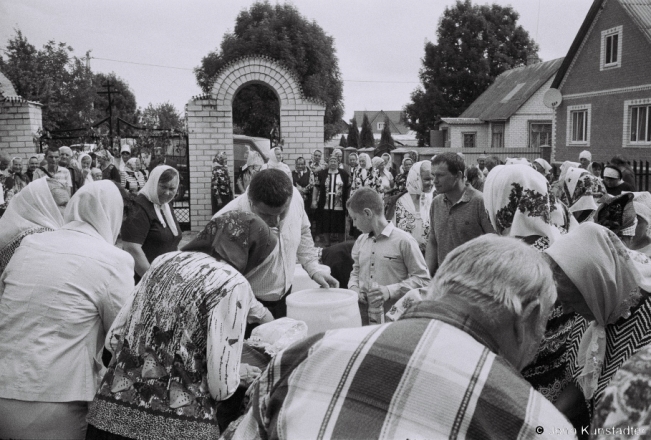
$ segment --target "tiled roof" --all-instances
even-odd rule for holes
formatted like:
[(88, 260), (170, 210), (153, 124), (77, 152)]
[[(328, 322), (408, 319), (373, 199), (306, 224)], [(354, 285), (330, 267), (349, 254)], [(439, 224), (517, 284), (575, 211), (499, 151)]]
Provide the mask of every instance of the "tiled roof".
[(458, 118), (441, 118), (441, 122), (442, 121), (449, 124), (450, 125), (461, 125), (476, 124), (480, 124), (484, 122), (480, 119), (476, 118), (466, 118), (460, 117)]
[(459, 118), (476, 118), (483, 121), (500, 120), (506, 120), (511, 116), (537, 91), (555, 74), (563, 62), (563, 58), (512, 69), (504, 72), (497, 77), (492, 85), (461, 114)]
[(651, 0), (619, 0), (619, 2), (623, 7), (631, 18), (637, 25), (651, 43)]

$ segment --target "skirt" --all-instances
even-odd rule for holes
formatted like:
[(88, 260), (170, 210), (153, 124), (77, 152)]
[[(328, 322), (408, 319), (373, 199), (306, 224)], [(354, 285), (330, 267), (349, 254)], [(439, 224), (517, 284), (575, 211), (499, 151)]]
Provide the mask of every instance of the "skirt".
[(319, 222), (319, 232), (323, 234), (336, 234), (334, 233), (341, 234), (345, 233), (345, 212), (342, 210), (326, 210), (324, 209), (319, 212), (318, 216), (320, 217)]

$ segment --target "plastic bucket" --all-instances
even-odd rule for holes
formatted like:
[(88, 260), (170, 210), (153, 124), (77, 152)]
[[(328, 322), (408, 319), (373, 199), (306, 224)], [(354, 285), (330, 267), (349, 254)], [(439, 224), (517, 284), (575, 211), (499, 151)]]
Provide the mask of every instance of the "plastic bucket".
[(319, 288), (299, 291), (288, 295), (286, 300), (287, 306), (287, 316), (294, 319), (304, 321), (308, 327), (308, 336), (333, 329), (344, 328), (361, 327), (361, 318), (358, 305), (358, 296), (356, 292), (345, 289), (325, 289)]

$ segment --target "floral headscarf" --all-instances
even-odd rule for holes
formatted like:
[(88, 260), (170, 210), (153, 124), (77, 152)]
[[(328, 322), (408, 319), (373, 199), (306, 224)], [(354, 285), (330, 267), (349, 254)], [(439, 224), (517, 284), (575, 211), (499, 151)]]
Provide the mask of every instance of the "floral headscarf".
[(605, 187), (600, 180), (585, 169), (570, 167), (567, 170), (563, 184), (563, 190), (561, 199), (569, 208), (572, 213), (580, 211), (596, 211), (598, 207), (595, 197), (601, 198), (606, 192)]
[(130, 171), (134, 172), (139, 171), (136, 165), (138, 164), (139, 159), (134, 157), (134, 158), (129, 159), (126, 163), (126, 168)]
[(573, 167), (575, 168), (579, 168), (581, 163), (569, 161), (564, 161), (560, 167), (559, 182), (561, 182), (562, 183), (565, 179), (568, 170)]
[[(628, 250), (612, 231), (591, 222), (585, 222), (554, 242), (545, 252), (551, 257), (578, 289), (595, 318), (582, 337), (579, 348), (578, 357), (579, 374), (577, 379), (586, 399), (591, 399), (597, 389), (606, 353), (606, 326), (614, 323), (623, 317), (630, 316), (630, 309), (639, 303), (642, 296), (640, 289), (651, 291), (651, 261), (645, 256), (637, 252)], [(618, 342), (625, 344), (634, 344), (633, 338), (625, 338)]]
[(229, 211), (211, 220), (201, 233), (192, 241), (183, 247), (182, 251), (197, 251), (220, 257), (244, 275), (262, 263), (276, 247), (277, 239), (265, 222), (253, 213), (242, 211)]
[(556, 208), (549, 196), (548, 183), (545, 177), (528, 165), (520, 164), (513, 165), (498, 165), (489, 173), (484, 185), (484, 203), (492, 225), (499, 234), (514, 237), (526, 237), (535, 236), (546, 237), (550, 243), (557, 239), (560, 235), (560, 231), (552, 224), (551, 214)]
[(222, 151), (223, 152), (218, 152), (215, 156), (213, 160), (213, 163), (223, 166), (225, 165), (227, 159), (226, 152)]

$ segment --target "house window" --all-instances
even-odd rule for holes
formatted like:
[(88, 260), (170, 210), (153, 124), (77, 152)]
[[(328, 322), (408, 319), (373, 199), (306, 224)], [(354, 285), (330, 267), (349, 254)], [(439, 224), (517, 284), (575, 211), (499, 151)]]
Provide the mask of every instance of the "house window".
[(492, 133), (491, 148), (504, 148), (504, 131), (505, 125), (502, 123), (492, 123)]
[(589, 146), (591, 123), (591, 104), (584, 104), (586, 105), (568, 106), (567, 135), (567, 145)]
[(474, 132), (472, 133), (462, 133), (463, 139), (463, 148), (475, 148), (476, 146), (476, 133)]
[(608, 69), (621, 67), (623, 27), (619, 26), (601, 32), (601, 47), (600, 70), (608, 70)]
[(539, 148), (544, 145), (551, 146), (552, 140), (552, 123), (548, 122), (541, 121), (539, 122), (530, 122), (529, 145), (530, 148)]
[(377, 125), (377, 130), (383, 130), (385, 125), (385, 123), (383, 122), (378, 122)]
[(651, 98), (644, 98), (642, 99), (628, 100), (624, 101), (623, 118), (622, 124), (623, 126), (623, 137), (622, 148), (631, 147), (635, 148), (646, 147), (651, 147)]

